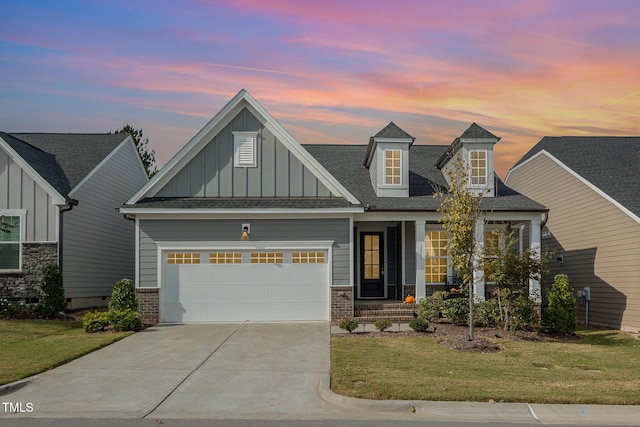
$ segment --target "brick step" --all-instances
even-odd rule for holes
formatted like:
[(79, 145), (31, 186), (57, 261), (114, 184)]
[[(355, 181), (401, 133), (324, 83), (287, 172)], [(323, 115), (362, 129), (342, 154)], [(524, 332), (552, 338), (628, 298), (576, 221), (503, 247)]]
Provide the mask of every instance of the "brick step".
[(376, 321), (382, 319), (387, 319), (394, 323), (409, 323), (415, 317), (411, 316), (373, 316), (355, 317), (356, 321), (357, 319), (360, 324), (372, 324)]
[(356, 317), (371, 316), (412, 316), (416, 310), (410, 310), (388, 309), (383, 309), (381, 310), (354, 310), (354, 314)]

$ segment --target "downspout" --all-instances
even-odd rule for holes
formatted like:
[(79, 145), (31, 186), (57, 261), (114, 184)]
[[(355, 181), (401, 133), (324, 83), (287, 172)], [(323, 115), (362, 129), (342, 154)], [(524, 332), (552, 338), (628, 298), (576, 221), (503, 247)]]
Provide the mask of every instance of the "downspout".
[(63, 272), (63, 235), (64, 237), (63, 228), (63, 213), (70, 211), (74, 208), (73, 207), (79, 204), (78, 200), (74, 199), (69, 199), (68, 204), (64, 207), (60, 209), (59, 224), (58, 254), (59, 259), (58, 264), (61, 276)]
[(549, 212), (547, 209), (544, 213), (544, 218), (542, 222), (541, 221), (540, 229), (542, 232), (542, 230), (545, 226), (549, 218)]

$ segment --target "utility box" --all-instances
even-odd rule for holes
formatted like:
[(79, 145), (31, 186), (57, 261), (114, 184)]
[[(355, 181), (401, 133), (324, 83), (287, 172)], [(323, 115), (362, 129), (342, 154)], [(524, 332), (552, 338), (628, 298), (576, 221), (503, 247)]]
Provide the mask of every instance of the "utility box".
[(590, 301), (590, 289), (589, 287), (585, 287), (582, 292), (582, 297), (583, 297), (585, 301)]

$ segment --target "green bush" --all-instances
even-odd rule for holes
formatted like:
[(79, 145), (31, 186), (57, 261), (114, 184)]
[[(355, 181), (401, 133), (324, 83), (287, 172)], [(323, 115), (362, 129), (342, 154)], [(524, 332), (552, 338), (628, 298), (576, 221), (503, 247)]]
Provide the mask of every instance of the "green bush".
[(136, 298), (134, 285), (131, 279), (125, 278), (115, 283), (110, 300), (108, 304), (109, 310), (118, 311), (123, 311), (129, 309), (134, 311), (138, 309), (138, 303)]
[(379, 319), (374, 322), (374, 327), (381, 332), (383, 332), (391, 327), (393, 323), (388, 319)]
[(108, 317), (109, 321), (113, 327), (117, 331), (139, 331), (142, 326), (141, 318), (139, 313), (130, 309), (120, 311), (110, 310), (108, 313)]
[(549, 304), (543, 312), (543, 325), (549, 332), (570, 333), (574, 333), (576, 329), (576, 302), (567, 275), (562, 274), (554, 276), (554, 281), (548, 297)]
[(357, 319), (353, 318), (347, 318), (342, 320), (339, 326), (341, 330), (342, 329), (345, 330), (351, 333), (359, 326), (359, 323)]
[(539, 328), (540, 322), (536, 303), (530, 298), (526, 294), (522, 293), (515, 299), (511, 303), (509, 328), (512, 330), (527, 330), (531, 331)]
[(435, 321), (439, 319), (443, 308), (444, 298), (447, 294), (446, 292), (440, 292), (436, 291), (431, 295), (421, 299), (419, 305), (418, 314), (426, 319), (431, 321)]
[(83, 320), (83, 327), (86, 332), (93, 333), (100, 331), (104, 331), (104, 328), (109, 325), (109, 313), (105, 312), (89, 312), (84, 315)]
[(475, 310), (475, 318), (478, 323), (483, 326), (488, 327), (499, 327), (501, 319), (500, 314), (500, 309), (498, 301), (496, 298), (491, 298), (484, 301), (477, 306)]
[(409, 326), (412, 329), (417, 332), (426, 332), (429, 326), (427, 320), (423, 317), (419, 315), (417, 317), (410, 321)]
[(63, 281), (60, 271), (56, 263), (50, 263), (45, 266), (43, 273), (43, 280), (40, 287), (42, 294), (37, 309), (37, 313), (45, 317), (51, 317), (65, 310), (66, 304)]
[(469, 303), (468, 299), (464, 298), (454, 298), (450, 299), (444, 300), (442, 310), (442, 314), (453, 323), (458, 324), (463, 324), (468, 322), (469, 316)]

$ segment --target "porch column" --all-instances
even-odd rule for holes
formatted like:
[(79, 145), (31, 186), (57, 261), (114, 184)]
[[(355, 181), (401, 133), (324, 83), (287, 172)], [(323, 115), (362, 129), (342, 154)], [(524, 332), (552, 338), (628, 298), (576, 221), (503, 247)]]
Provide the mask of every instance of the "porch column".
[(482, 269), (484, 248), (484, 218), (479, 218), (476, 223), (475, 228), (475, 240), (477, 249), (473, 263), (474, 272), (473, 270), (474, 301), (480, 302), (485, 300), (485, 291), (484, 270)]
[(416, 266), (416, 272), (415, 281), (416, 289), (415, 294), (416, 301), (418, 301), (426, 296), (425, 279), (425, 256), (424, 252), (425, 248), (425, 227), (426, 221), (423, 220), (415, 222)]
[[(532, 251), (536, 256), (539, 261), (541, 254), (541, 220), (539, 217), (531, 220), (530, 241), (530, 247)], [(541, 288), (539, 280), (529, 279), (529, 297), (534, 301), (540, 305), (542, 301), (541, 294)]]

